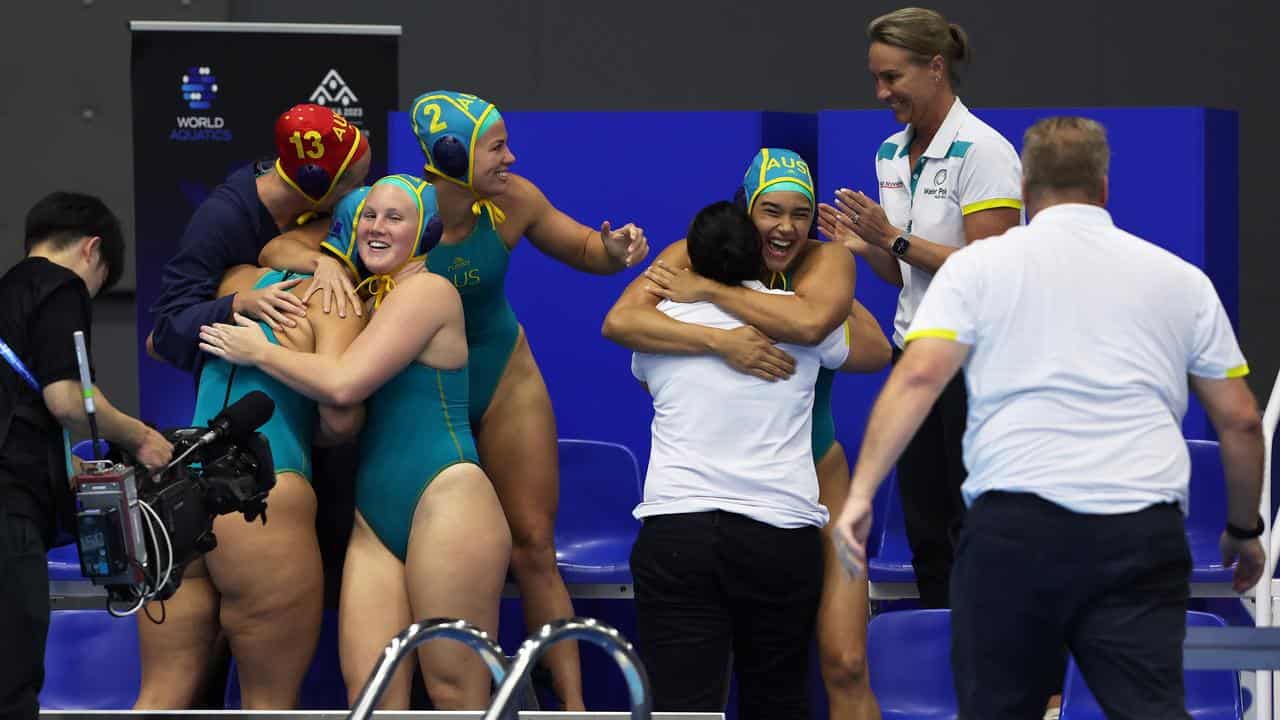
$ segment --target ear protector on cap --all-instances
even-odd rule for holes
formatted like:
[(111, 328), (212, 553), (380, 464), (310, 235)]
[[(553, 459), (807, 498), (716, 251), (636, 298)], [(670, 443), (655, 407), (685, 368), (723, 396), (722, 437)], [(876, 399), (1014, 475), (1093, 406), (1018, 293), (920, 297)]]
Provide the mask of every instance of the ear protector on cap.
[(294, 169), (293, 180), (304, 193), (314, 199), (326, 195), (332, 184), (331, 174), (322, 166), (312, 163), (300, 164)]
[(435, 163), (436, 169), (450, 177), (465, 182), (469, 167), (469, 148), (467, 143), (456, 135), (452, 134), (446, 134), (435, 141), (432, 147), (431, 156)]
[(425, 255), (438, 246), (443, 234), (443, 223), (439, 215), (432, 215), (428, 221), (419, 242), (418, 248), (418, 252)]

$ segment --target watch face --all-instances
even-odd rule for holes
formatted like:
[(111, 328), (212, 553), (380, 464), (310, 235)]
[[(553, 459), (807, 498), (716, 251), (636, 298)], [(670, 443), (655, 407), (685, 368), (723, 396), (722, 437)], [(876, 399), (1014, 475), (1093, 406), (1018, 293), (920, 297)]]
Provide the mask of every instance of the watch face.
[(906, 237), (899, 236), (893, 243), (891, 247), (892, 251), (897, 255), (902, 256), (907, 252), (910, 244)]

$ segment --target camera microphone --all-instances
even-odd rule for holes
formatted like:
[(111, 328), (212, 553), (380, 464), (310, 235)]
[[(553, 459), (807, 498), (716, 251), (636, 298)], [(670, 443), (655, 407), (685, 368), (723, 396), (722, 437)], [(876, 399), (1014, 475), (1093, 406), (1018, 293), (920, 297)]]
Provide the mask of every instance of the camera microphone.
[(209, 430), (198, 438), (197, 445), (206, 445), (222, 440), (242, 438), (255, 431), (270, 419), (274, 411), (274, 401), (262, 391), (255, 390), (247, 394), (234, 403), (225, 408), (209, 422)]
[(275, 405), (273, 400), (263, 392), (254, 390), (225, 408), (209, 422), (209, 429), (199, 436), (166, 466), (159, 470), (146, 474), (148, 479), (159, 477), (181, 463), (196, 450), (216, 443), (247, 438), (258, 428), (269, 420), (273, 413)]

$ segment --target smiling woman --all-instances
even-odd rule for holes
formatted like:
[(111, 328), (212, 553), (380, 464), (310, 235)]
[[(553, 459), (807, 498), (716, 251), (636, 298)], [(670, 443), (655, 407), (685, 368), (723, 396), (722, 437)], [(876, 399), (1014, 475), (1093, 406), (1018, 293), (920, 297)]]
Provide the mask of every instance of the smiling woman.
[[(629, 223), (615, 229), (607, 220), (596, 231), (558, 210), (532, 181), (510, 171), (517, 159), (510, 145), (505, 121), (494, 104), (469, 93), (438, 89), (422, 94), (412, 103), (412, 127), (424, 153), (424, 170), (434, 208), (426, 214), (438, 216), (441, 249), (425, 260), (431, 272), (451, 281), (462, 301), (469, 358), (469, 415), (481, 462), (502, 503), (512, 534), (511, 568), (524, 602), (526, 624), (532, 628), (573, 614), (571, 600), (557, 566), (553, 532), (558, 498), (558, 455), (555, 419), (548, 392), (523, 330), (504, 290), (512, 251), (523, 237), (544, 253), (576, 269), (593, 274), (612, 274), (624, 271), (647, 257), (648, 245), (642, 229)], [(565, 642), (546, 653), (556, 692), (566, 710), (583, 710), (582, 689), (575, 642)], [(262, 264), (300, 270), (318, 266), (321, 243), (296, 236), (278, 238), (262, 251)], [(324, 243), (324, 249), (344, 260), (349, 270), (358, 274), (350, 225)]]
[[(641, 228), (628, 224), (615, 230), (606, 221), (595, 231), (558, 210), (532, 181), (510, 171), (516, 161), (505, 122), (494, 104), (471, 94), (441, 89), (417, 97), (410, 118), (424, 154), (427, 177), (433, 183), (443, 226), (442, 251), (429, 256), (429, 269), (451, 279), (462, 298), (470, 360), (470, 419), (476, 435), (481, 464), (495, 485), (513, 535), (511, 567), (524, 602), (526, 624), (530, 629), (573, 614), (569, 595), (557, 567), (553, 532), (558, 496), (558, 461), (555, 420), (549, 395), (522, 328), (505, 294), (505, 278), (510, 269), (510, 254), (522, 237), (546, 254), (576, 269), (596, 274), (617, 274), (646, 257), (648, 243)], [(562, 642), (546, 654), (556, 692), (566, 710), (583, 710), (582, 687), (575, 644)]]
[[(393, 175), (347, 197), (337, 207), (331, 235), (353, 239), (362, 265), (373, 274), (367, 281), (372, 298), (370, 323), (339, 357), (317, 357), (271, 345), (253, 323), (207, 325), (201, 332), (202, 349), (233, 364), (254, 366), (317, 401), (346, 405), (367, 401), (368, 420), (360, 439), (360, 462), (355, 482), (356, 518), (344, 565), (340, 605), (340, 656), (348, 690), (353, 699), (388, 640), (416, 618), (455, 617), (496, 633), (499, 598), (510, 554), (510, 535), (490, 480), (480, 468), (468, 418), (468, 354), (461, 299), (452, 284), (425, 268), (422, 258), (439, 238), (438, 226), (428, 220), (434, 212), (431, 186), (416, 177)], [(486, 705), (490, 681), (479, 659), (458, 643), (426, 644), (417, 653), (428, 693), (439, 709), (479, 709)], [(379, 707), (403, 710), (409, 706), (412, 672), (407, 664), (393, 677)]]
[[(972, 59), (967, 33), (935, 11), (907, 7), (870, 21), (868, 63), (877, 96), (907, 128), (889, 137), (880, 147), (875, 158), (879, 188), (879, 204), (862, 192), (838, 189), (833, 205), (819, 206), (820, 230), (861, 256), (881, 278), (902, 288), (895, 319), (894, 343), (900, 350), (910, 338), (905, 333), (933, 277), (952, 254), (976, 240), (1000, 234), (1019, 223), (1022, 205), (1020, 162), (1010, 143), (969, 111), (955, 94), (962, 68)], [(946, 607), (953, 550), (950, 534), (964, 512), (959, 490), (965, 476), (960, 447), (965, 425), (966, 399), (962, 380), (947, 387), (903, 455), (898, 467), (898, 479), (921, 600), (927, 607)]]
[[(850, 351), (841, 371), (874, 373), (889, 362), (889, 346), (873, 317), (854, 299), (854, 265), (848, 252), (837, 244), (808, 239), (814, 208), (813, 182), (807, 163), (793, 150), (763, 147), (753, 158), (734, 201), (762, 240), (753, 280), (777, 292), (763, 292), (701, 276), (692, 257), (699, 253), (692, 239), (674, 242), (647, 271), (624, 292), (606, 318), (602, 333), (611, 340), (641, 353), (717, 356), (741, 374), (755, 376), (753, 393), (771, 392), (765, 382), (799, 386), (797, 358), (774, 342), (793, 343), (789, 349), (804, 352), (844, 325)], [(750, 711), (764, 717), (782, 717), (805, 704), (801, 694), (785, 690), (803, 686), (811, 630), (816, 622), (822, 671), (834, 720), (878, 717), (864, 662), (868, 600), (866, 578), (856, 582), (841, 570), (824, 533), (816, 575), (821, 578), (821, 595), (810, 598), (812, 606), (797, 607), (778, 631), (800, 631), (783, 643), (790, 651), (776, 650), (768, 681), (739, 681), (771, 696)], [(810, 449), (818, 486), (817, 502), (828, 509), (840, 507), (848, 491), (849, 475), (844, 450), (836, 440), (830, 401), (835, 368), (821, 368), (807, 379), (811, 390)], [(715, 683), (702, 683), (696, 667), (723, 667), (722, 658), (697, 655), (664, 656), (653, 640), (652, 625), (640, 630), (641, 652), (651, 668), (656, 697), (684, 710), (697, 700), (682, 696), (684, 691)], [(736, 327), (713, 327), (679, 320), (658, 309), (661, 299), (706, 306), (705, 300), (742, 322)], [(645, 563), (633, 560), (638, 602), (653, 586), (642, 587), (640, 572)], [(734, 476), (736, 468), (720, 468), (717, 480)], [(718, 709), (714, 691), (710, 701), (697, 707)]]

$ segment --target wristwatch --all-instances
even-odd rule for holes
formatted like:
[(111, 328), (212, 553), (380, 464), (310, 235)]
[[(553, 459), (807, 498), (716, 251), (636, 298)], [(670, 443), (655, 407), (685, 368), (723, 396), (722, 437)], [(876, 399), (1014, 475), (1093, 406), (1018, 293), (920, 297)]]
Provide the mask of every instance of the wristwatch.
[(910, 242), (907, 235), (903, 234), (896, 238), (891, 245), (891, 250), (893, 254), (899, 257), (903, 257), (909, 250), (910, 246)]
[(1243, 528), (1234, 525), (1228, 522), (1225, 528), (1226, 533), (1233, 538), (1240, 540), (1246, 540), (1260, 537), (1263, 533), (1265, 529), (1264, 519), (1259, 515), (1256, 528)]

